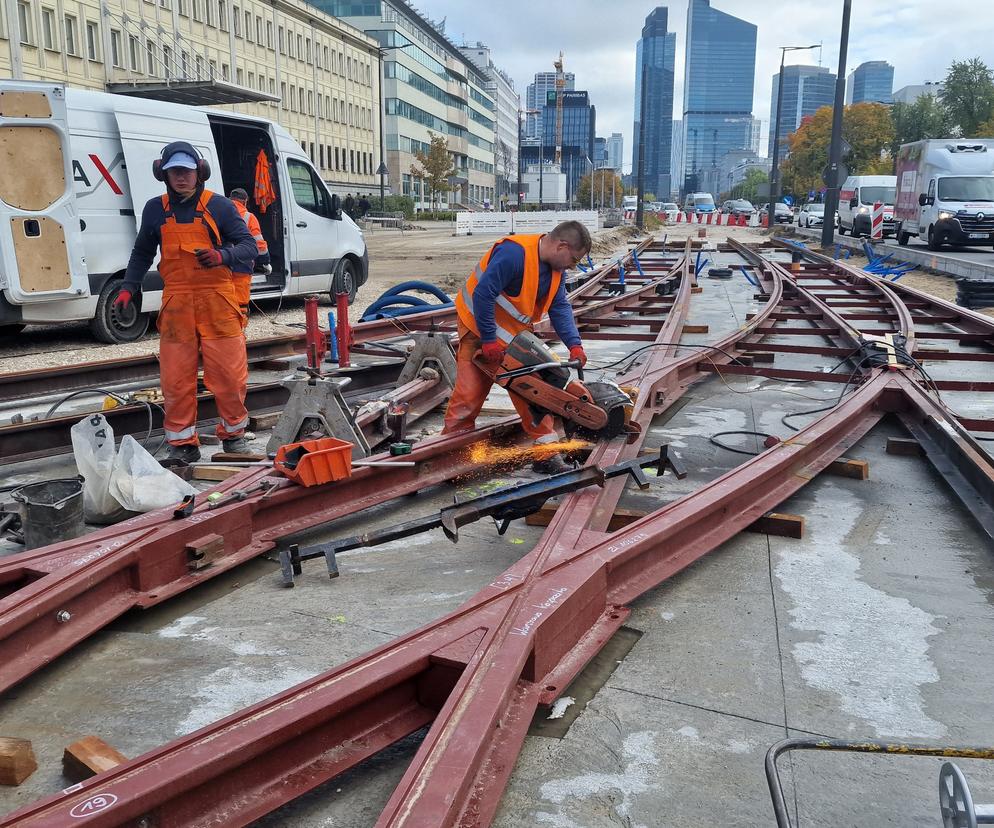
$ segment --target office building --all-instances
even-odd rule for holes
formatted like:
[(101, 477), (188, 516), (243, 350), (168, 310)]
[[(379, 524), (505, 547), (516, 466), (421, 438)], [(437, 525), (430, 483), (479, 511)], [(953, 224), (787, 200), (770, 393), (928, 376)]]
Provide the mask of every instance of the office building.
[(594, 153), (593, 160), (595, 169), (604, 169), (609, 167), (609, 160), (607, 143), (607, 139), (600, 137), (595, 137), (594, 146)]
[(865, 102), (888, 104), (893, 102), (893, 83), (894, 67), (885, 61), (869, 61), (861, 64), (848, 75), (846, 89), (846, 104), (853, 104)]
[(608, 166), (620, 174), (622, 170), (623, 148), (623, 137), (622, 133), (612, 133), (608, 140)]
[(933, 82), (927, 81), (923, 84), (915, 85), (909, 85), (895, 91), (892, 96), (893, 103), (914, 104), (919, 98), (929, 95), (940, 97), (944, 88), (944, 84), (940, 82)]
[(680, 177), (680, 173), (683, 163), (683, 149), (684, 141), (682, 120), (675, 119), (672, 121), (671, 138), (671, 189), (667, 197), (678, 197), (682, 184)]
[(748, 171), (752, 169), (757, 169), (769, 174), (771, 167), (771, 159), (761, 157), (751, 150), (751, 149), (729, 151), (721, 160), (719, 167), (719, 178), (716, 191), (726, 195), (737, 185), (743, 182)]
[[(524, 137), (528, 139), (537, 140), (541, 138), (544, 132), (542, 119), (546, 100), (549, 91), (556, 91), (556, 71), (535, 73), (533, 82), (526, 87), (526, 113)], [(564, 72), (565, 91), (573, 91), (575, 87), (575, 73)]]
[[(826, 68), (812, 65), (793, 65), (784, 67), (783, 76), (783, 97), (779, 117), (779, 130), (781, 153), (781, 158), (786, 157), (787, 137), (797, 129), (805, 116), (812, 115), (821, 107), (833, 105), (836, 81), (836, 75)], [(773, 76), (771, 99), (771, 125), (776, 123), (780, 76), (778, 72)], [(774, 138), (774, 130), (771, 126), (767, 151), (772, 158)]]
[(311, 0), (314, 6), (339, 17), (348, 24), (366, 32), (382, 46), (385, 145), (389, 181), (396, 192), (398, 181), (402, 194), (411, 196), (421, 210), (430, 206), (427, 183), (410, 171), (418, 163), (415, 153), (428, 151), (432, 134), (444, 137), (456, 172), (449, 180), (450, 191), (440, 196), (442, 204), (478, 207), (496, 203), (495, 157), (496, 103), (487, 91), (487, 78), (444, 33), (444, 27), (431, 21), (403, 0)]
[[(647, 16), (636, 50), (636, 78), (635, 87), (632, 173), (637, 178), (639, 171), (640, 140), (644, 141), (645, 158), (644, 171), (644, 191), (658, 195), (670, 193), (671, 187), (671, 161), (674, 70), (676, 43), (676, 34), (667, 30), (669, 10), (665, 7), (657, 7)], [(642, 99), (645, 98), (645, 113), (642, 112)]]
[(518, 157), (518, 115), (520, 108), (520, 98), (509, 75), (495, 65), (489, 48), (479, 42), (474, 46), (461, 46), (462, 53), (472, 61), (486, 79), (485, 89), (494, 102), (496, 111), (495, 148), (495, 175), (497, 194), (495, 206), (517, 199)]
[[(596, 121), (595, 107), (591, 105), (587, 91), (572, 90), (563, 93), (563, 108), (561, 158), (561, 169), (566, 178), (567, 201), (572, 199), (581, 178), (589, 172), (593, 164)], [(540, 139), (523, 139), (521, 151), (523, 162), (528, 165), (538, 164), (540, 160), (547, 165), (554, 162), (557, 143), (556, 132), (556, 92), (549, 89), (543, 112), (544, 136)]]
[(717, 171), (721, 159), (730, 150), (748, 148), (751, 142), (753, 94), (757, 31), (756, 26), (712, 7), (710, 0), (690, 0), (688, 8), (683, 111), (684, 142), (682, 191), (698, 191), (704, 170)]
[(751, 130), (750, 147), (756, 155), (762, 155), (763, 133), (763, 121), (757, 118), (753, 118)]
[[(299, 142), (333, 192), (371, 192), (378, 182), (380, 90), (376, 42), (356, 29), (300, 0), (237, 0), (83, 0), (67, 5), (39, 0), (20, 0), (0, 6), (0, 77), (63, 83), (74, 87), (190, 104), (226, 108), (280, 122)], [(16, 19), (5, 12), (16, 7)]]

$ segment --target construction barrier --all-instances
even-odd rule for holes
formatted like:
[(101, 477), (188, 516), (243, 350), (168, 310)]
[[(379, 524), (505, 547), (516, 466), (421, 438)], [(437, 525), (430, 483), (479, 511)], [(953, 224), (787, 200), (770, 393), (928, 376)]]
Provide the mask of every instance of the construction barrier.
[(883, 223), (884, 221), (883, 206), (882, 202), (875, 202), (872, 207), (871, 220), (871, 229), (870, 238), (874, 240), (881, 240), (883, 237)]
[(505, 213), (463, 211), (456, 214), (456, 235), (471, 235), (479, 233), (485, 235), (510, 235), (516, 233), (534, 233), (547, 232), (563, 221), (575, 220), (581, 222), (592, 233), (600, 228), (598, 211), (588, 211), (503, 212)]

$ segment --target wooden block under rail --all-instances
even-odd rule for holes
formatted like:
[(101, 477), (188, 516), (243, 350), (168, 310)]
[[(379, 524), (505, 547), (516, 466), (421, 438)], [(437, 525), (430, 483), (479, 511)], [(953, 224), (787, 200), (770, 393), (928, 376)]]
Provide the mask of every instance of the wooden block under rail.
[(865, 461), (841, 458), (832, 462), (824, 471), (827, 473), (855, 479), (864, 480), (868, 479), (869, 475), (869, 464)]
[(709, 325), (689, 324), (685, 324), (682, 329), (683, 334), (705, 334), (709, 332)]
[(803, 516), (784, 513), (769, 512), (751, 525), (747, 527), (747, 531), (757, 532), (775, 536), (799, 539), (803, 538), (805, 521)]
[[(606, 531), (612, 532), (625, 527), (649, 514), (643, 511), (619, 508), (613, 514)], [(545, 504), (539, 511), (525, 517), (526, 525), (535, 526), (548, 526), (556, 512), (558, 504)]]
[(10, 737), (0, 737), (0, 784), (10, 786), (18, 786), (37, 769), (37, 765), (30, 740)]
[(83, 738), (66, 747), (63, 756), (63, 771), (66, 776), (76, 782), (80, 782), (95, 775), (111, 769), (127, 761), (126, 757), (98, 737), (90, 735)]
[(922, 446), (917, 440), (910, 438), (889, 438), (886, 445), (886, 452), (893, 455), (912, 456), (924, 456), (925, 452)]
[(255, 431), (270, 429), (276, 425), (282, 415), (282, 412), (269, 413), (250, 416), (248, 426), (250, 430)]
[(199, 464), (193, 467), (192, 479), (197, 480), (219, 482), (239, 473), (245, 469), (231, 466)]

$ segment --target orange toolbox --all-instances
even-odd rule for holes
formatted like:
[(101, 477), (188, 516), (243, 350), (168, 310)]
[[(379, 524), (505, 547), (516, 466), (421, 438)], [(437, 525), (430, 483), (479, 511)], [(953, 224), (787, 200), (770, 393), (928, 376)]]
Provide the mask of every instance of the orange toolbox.
[(352, 458), (353, 443), (335, 438), (321, 438), (281, 446), (278, 450), (274, 462), (275, 469), (291, 480), (303, 486), (314, 486), (350, 477), (352, 469)]

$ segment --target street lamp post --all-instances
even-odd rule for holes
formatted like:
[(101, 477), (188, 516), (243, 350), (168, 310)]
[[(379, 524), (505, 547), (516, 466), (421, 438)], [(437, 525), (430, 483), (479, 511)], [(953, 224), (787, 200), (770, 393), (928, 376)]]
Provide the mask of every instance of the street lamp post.
[(834, 241), (835, 215), (838, 207), (839, 189), (841, 184), (839, 172), (842, 153), (842, 134), (846, 65), (851, 13), (851, 0), (844, 0), (843, 15), (840, 44), (839, 63), (833, 113), (833, 123), (829, 159), (827, 187), (825, 197), (824, 215), (822, 231), (822, 247), (830, 247)]
[(380, 162), (377, 172), (380, 180), (379, 186), (380, 194), (380, 212), (385, 211), (385, 180), (388, 170), (385, 161), (385, 121), (386, 113), (384, 89), (384, 70), (383, 59), (385, 54), (390, 50), (407, 48), (414, 45), (413, 42), (396, 46), (385, 47), (381, 46), (377, 47), (379, 70), (380, 115), (379, 124), (379, 136)]
[(781, 47), (781, 61), (778, 79), (778, 90), (776, 112), (773, 127), (774, 138), (771, 162), (770, 189), (770, 200), (768, 206), (768, 226), (773, 229), (775, 222), (775, 207), (780, 195), (780, 176), (779, 169), (780, 125), (783, 95), (785, 55), (788, 51), (810, 50), (821, 47), (819, 43), (811, 46), (799, 46)]

